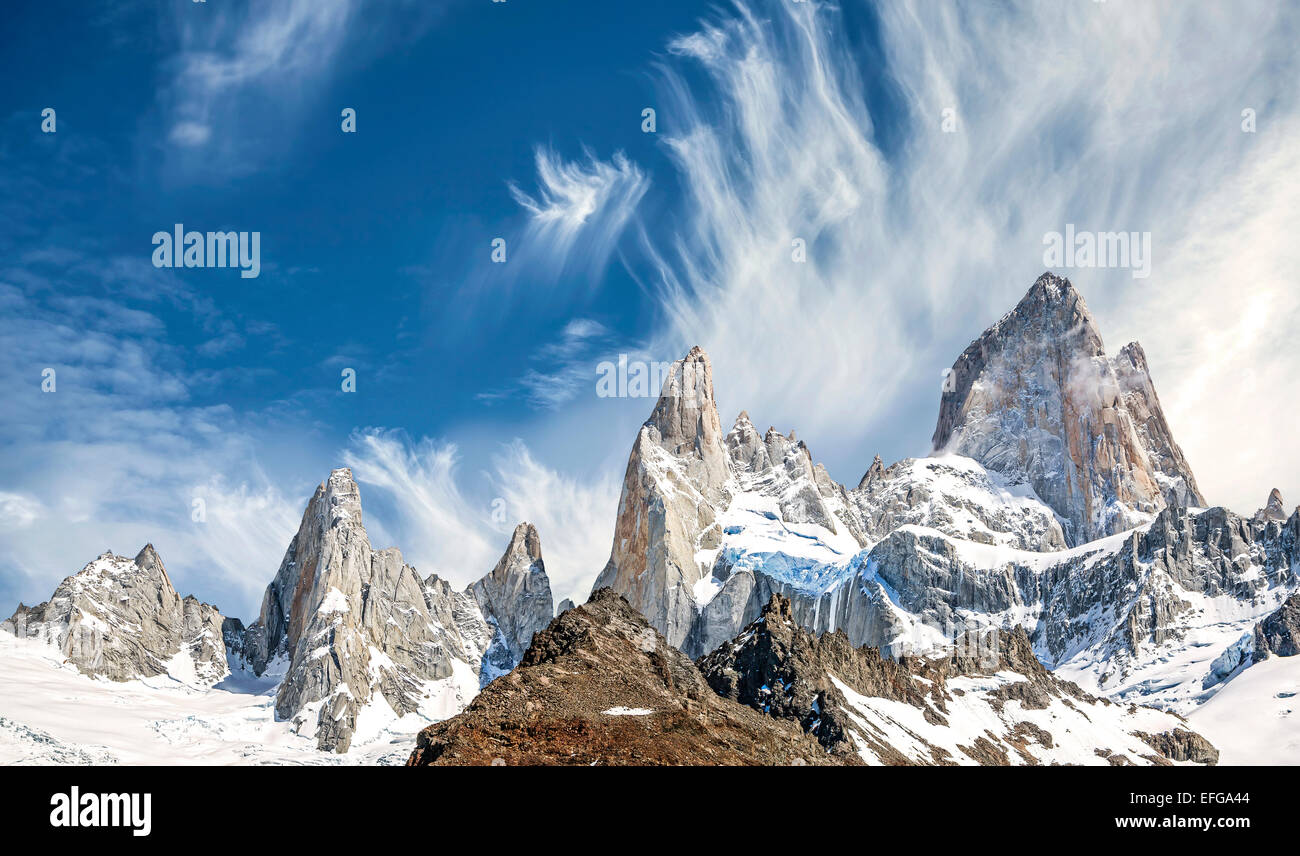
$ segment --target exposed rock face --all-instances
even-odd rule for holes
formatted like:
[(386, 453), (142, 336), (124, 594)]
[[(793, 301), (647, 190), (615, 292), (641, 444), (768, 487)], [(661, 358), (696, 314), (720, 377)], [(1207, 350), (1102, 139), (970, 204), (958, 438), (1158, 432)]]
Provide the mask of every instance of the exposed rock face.
[(223, 635), (223, 618), (216, 607), (177, 594), (156, 551), (150, 543), (133, 560), (106, 552), (58, 585), (50, 601), (31, 608), (22, 605), (0, 628), (22, 637), (40, 638), (57, 646), (71, 663), (85, 674), (121, 681), (167, 674), (187, 683), (212, 684), (229, 674)]
[(683, 644), (696, 611), (691, 589), (709, 572), (695, 556), (703, 539), (719, 539), (721, 532), (715, 525), (716, 509), (729, 501), (730, 471), (714, 397), (711, 365), (706, 354), (698, 346), (672, 368), (653, 413), (640, 430), (628, 462), (616, 523), (611, 557), (595, 583), (595, 588), (611, 587), (622, 594), (676, 646)]
[(843, 487), (833, 482), (822, 466), (814, 464), (808, 446), (791, 432), (787, 437), (771, 427), (760, 437), (746, 413), (742, 411), (726, 438), (731, 473), (740, 491), (774, 499), (781, 520), (786, 523), (816, 525), (835, 535), (843, 528), (859, 546), (865, 544), (858, 522), (849, 509), (851, 500)]
[[(924, 461), (909, 460), (886, 469), (878, 459), (853, 493), (836, 483), (792, 431), (787, 436), (772, 428), (760, 433), (743, 411), (718, 446), (711, 366), (697, 347), (674, 367), (671, 378), (694, 378), (693, 407), (679, 403), (682, 385), (669, 384), (638, 438), (628, 464), (610, 562), (595, 584), (622, 592), (673, 643), (694, 657), (708, 652), (755, 619), (771, 594), (778, 591), (794, 599), (796, 612), (818, 631), (842, 627), (874, 643), (891, 644), (900, 626), (887, 608), (851, 611), (845, 582), (853, 576), (863, 548), (904, 524), (922, 525), (981, 542), (1025, 549), (1062, 549), (1066, 543), (1060, 520), (1024, 485), (1012, 485), (970, 460), (954, 456)], [(889, 600), (884, 588), (875, 584), (854, 596)]]
[(1140, 737), (1162, 755), (1174, 761), (1186, 761), (1213, 766), (1219, 762), (1219, 751), (1202, 736), (1189, 730), (1179, 728), (1156, 735), (1139, 734)]
[(1192, 472), (1170, 431), (1149, 375), (1145, 355), (1137, 343), (1128, 344), (1115, 359), (1108, 358), (1094, 321), (1083, 300), (1068, 281), (1045, 272), (1016, 307), (969, 346), (952, 367), (952, 391), (944, 392), (933, 443), (936, 450), (964, 455), (1013, 480), (1026, 482), (1067, 524), (1066, 537), (1074, 545), (1135, 526), (1165, 506), (1205, 506)]
[(517, 637), (536, 624), (542, 611), (549, 617), (551, 604), (536, 532), (529, 526), (520, 527), (497, 568), (468, 592), (457, 592), (434, 574), (423, 581), (396, 548), (373, 550), (363, 525), (359, 490), (348, 469), (337, 469), (317, 488), (276, 576), (267, 589), (259, 619), (245, 632), (243, 651), (253, 671), (260, 675), (277, 662), (285, 671), (276, 699), (277, 715), (313, 729), (321, 749), (346, 752), (363, 711), (381, 698), (399, 717), (431, 704), (440, 709), (463, 706), (484, 677), (492, 677), (514, 666)]
[(1271, 491), (1264, 507), (1257, 511), (1255, 516), (1256, 520), (1272, 520), (1280, 522), (1287, 520), (1288, 516), (1285, 510), (1283, 499), (1279, 490), (1275, 488)]
[(462, 714), (422, 730), (408, 766), (505, 764), (622, 765), (767, 765), (853, 763), (857, 758), (829, 754), (797, 726), (773, 719), (714, 694), (695, 665), (650, 626), (642, 615), (611, 589), (601, 589), (585, 604), (565, 612), (535, 637), (519, 668), (488, 686)]
[(1300, 594), (1293, 594), (1275, 611), (1257, 625), (1254, 631), (1253, 642), (1253, 659), (1256, 663), (1272, 655), (1288, 657), (1300, 655)]
[[(853, 577), (811, 605), (801, 597), (792, 597), (795, 619), (817, 633), (842, 627), (853, 644), (880, 646), (894, 655), (930, 649), (957, 633), (1010, 623), (1026, 627), (1041, 659), (1096, 692), (1185, 708), (1226, 675), (1213, 661), (1300, 584), (1300, 516), (1284, 525), (1256, 523), (1219, 508), (1193, 513), (1184, 508), (1165, 508), (1145, 529), (1057, 553), (1035, 553), (962, 541), (934, 530), (907, 525), (889, 534), (855, 564)], [(1169, 674), (1168, 663), (1176, 656), (1181, 668)]]
[(534, 634), (547, 626), (552, 618), (553, 600), (542, 557), (538, 532), (532, 524), (522, 522), (516, 528), (505, 553), (490, 573), (470, 586), (470, 590), (483, 613), (494, 625), (508, 651), (511, 662), (516, 663), (521, 659)]
[(566, 598), (560, 602), (556, 609), (556, 614), (557, 616), (575, 607), (575, 603), (569, 598)]
[[(787, 599), (775, 595), (757, 620), (736, 639), (699, 661), (708, 684), (718, 693), (779, 719), (795, 722), (835, 755), (856, 754), (868, 764), (975, 764), (988, 765), (1065, 763), (1108, 764), (1118, 755), (1131, 763), (1169, 764), (1170, 759), (1213, 763), (1218, 754), (1202, 737), (1184, 729), (1178, 717), (1151, 709), (1119, 706), (1090, 696), (1073, 684), (1057, 679), (1038, 662), (1023, 629), (966, 636), (945, 657), (885, 659), (876, 648), (855, 648), (841, 631), (815, 637), (798, 625)], [(1159, 742), (1142, 730), (1162, 728)]]
[(881, 456), (876, 454), (871, 465), (861, 478), (857, 488), (858, 492), (870, 488), (872, 484), (884, 477), (885, 468)]

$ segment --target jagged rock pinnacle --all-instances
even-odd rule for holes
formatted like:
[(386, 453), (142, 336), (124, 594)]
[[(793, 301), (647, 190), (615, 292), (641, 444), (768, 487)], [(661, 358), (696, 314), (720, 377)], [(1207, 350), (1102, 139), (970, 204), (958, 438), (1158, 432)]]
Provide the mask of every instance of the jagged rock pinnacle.
[(989, 469), (1032, 485), (1039, 497), (1067, 522), (1070, 543), (1080, 543), (1139, 524), (1164, 506), (1205, 506), (1191, 469), (1173, 438), (1151, 380), (1145, 354), (1138, 343), (1128, 344), (1115, 359), (1107, 358), (1098, 328), (1082, 297), (1068, 280), (1046, 272), (1037, 280), (1017, 306), (975, 340), (955, 362), (943, 395), (933, 441), (935, 450), (972, 457)]

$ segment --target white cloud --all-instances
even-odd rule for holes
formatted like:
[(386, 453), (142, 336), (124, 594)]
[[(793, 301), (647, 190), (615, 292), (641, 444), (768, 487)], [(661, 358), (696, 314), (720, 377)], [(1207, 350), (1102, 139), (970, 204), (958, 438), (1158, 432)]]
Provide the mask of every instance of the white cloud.
[(476, 394), (476, 399), (493, 403), (520, 394), (535, 408), (555, 409), (572, 401), (584, 387), (593, 388), (596, 380), (596, 366), (598, 361), (593, 358), (594, 349), (609, 338), (611, 331), (594, 319), (576, 318), (568, 322), (555, 340), (544, 345), (531, 357), (533, 364), (520, 377), (504, 387)]
[[(131, 556), (149, 541), (159, 550), (179, 591), (218, 602), (228, 613), (248, 618), (275, 570), (301, 515), (300, 499), (285, 500), (256, 463), (269, 438), (228, 406), (195, 406), (189, 398), (193, 377), (182, 369), (183, 355), (160, 334), (164, 324), (150, 311), (121, 308), (119, 300), (65, 296), (38, 275), (22, 288), (0, 281), (0, 348), (25, 358), (0, 362), (0, 385), (10, 391), (0, 421), (7, 448), (0, 469), (0, 609), (21, 597), (29, 601), (47, 599), (57, 582), (106, 549)], [(208, 500), (208, 521), (201, 524), (191, 519), (192, 501), (198, 495)], [(214, 319), (205, 305), (172, 293), (203, 322)], [(53, 391), (42, 391), (43, 367), (55, 370)], [(114, 297), (123, 295), (107, 273), (104, 282)], [(76, 272), (65, 266), (60, 282), (76, 281)], [(16, 271), (6, 269), (0, 277), (13, 278)], [(77, 256), (61, 260), (76, 266)]]
[[(177, 52), (170, 62), (175, 82), (162, 90), (162, 105), (167, 118), (169, 141), (188, 148), (204, 147), (212, 138), (212, 125), (232, 124), (242, 100), (263, 87), (291, 94), (326, 72), (342, 47), (358, 5), (357, 0), (290, 0), (275, 4), (215, 5), (199, 10), (204, 20), (196, 21), (196, 10), (184, 6), (176, 16)], [(223, 150), (229, 155), (241, 150), (225, 135), (221, 136)], [(222, 153), (204, 152), (204, 160), (211, 165), (213, 156)]]
[(235, 612), (249, 622), (257, 616), (256, 608), (266, 587), (274, 576), (285, 552), (298, 529), (306, 503), (306, 497), (285, 497), (262, 477), (254, 486), (245, 481), (235, 485), (223, 476), (218, 475), (191, 489), (191, 519), (194, 511), (193, 499), (202, 499), (206, 518), (203, 522), (190, 521), (191, 525), (185, 528), (187, 555), (204, 557), (226, 581), (234, 585), (243, 597)]
[(41, 502), (32, 496), (8, 492), (0, 492), (0, 528), (15, 529), (23, 529), (29, 527), (44, 514), (44, 508)]
[(211, 129), (208, 125), (193, 121), (180, 121), (173, 126), (169, 134), (169, 140), (184, 146), (200, 146), (207, 142), (211, 135)]
[(408, 562), (418, 568), (422, 576), (434, 572), (461, 585), (489, 571), (504, 550), (504, 543), (498, 548), (491, 536), (490, 509), (486, 500), (473, 505), (462, 492), (457, 467), (460, 453), (456, 445), (425, 438), (415, 443), (399, 431), (368, 430), (354, 435), (342, 458), (364, 489), (375, 486), (385, 492), (388, 514), (377, 515), (363, 492), (363, 508), (367, 508), (366, 526), (376, 546), (399, 546)]
[(355, 435), (343, 458), (362, 487), (367, 529), (375, 546), (394, 544), (422, 576), (434, 571), (460, 588), (489, 572), (503, 553), (515, 524), (527, 521), (537, 526), (556, 602), (567, 596), (583, 602), (592, 582), (608, 558), (619, 485), (612, 479), (599, 479), (589, 484), (560, 474), (538, 462), (521, 440), (505, 445), (493, 459), (493, 471), (470, 477), (458, 470), (459, 452), (456, 446), (426, 438), (414, 442), (400, 432), (372, 430)]
[(159, 105), (167, 139), (181, 150), (168, 152), (184, 165), (206, 173), (246, 172), (256, 168), (267, 147), (284, 144), (285, 131), (296, 122), (303, 106), (311, 104), (340, 67), (364, 63), (400, 42), (419, 37), (446, 11), (448, 5), (417, 0), (387, 0), (381, 4), (362, 0), (282, 0), (274, 3), (228, 0), (201, 5), (178, 4), (171, 11), (175, 49), (161, 69), (171, 82), (159, 90)]
[(523, 244), (524, 262), (521, 266), (542, 265), (554, 276), (576, 264), (578, 257), (585, 262), (585, 270), (595, 279), (604, 269), (624, 229), (649, 185), (646, 175), (620, 151), (607, 163), (586, 150), (584, 162), (566, 161), (550, 148), (538, 147), (535, 157), (539, 187), (535, 198), (511, 183), (510, 190), (515, 199), (529, 214), (529, 221)]
[(595, 578), (608, 560), (621, 483), (611, 471), (588, 481), (564, 475), (539, 463), (521, 440), (514, 440), (494, 460), (494, 480), (504, 501), (509, 520), (531, 521), (537, 528), (543, 545), (543, 554), (556, 603), (567, 597), (580, 604), (585, 601)]

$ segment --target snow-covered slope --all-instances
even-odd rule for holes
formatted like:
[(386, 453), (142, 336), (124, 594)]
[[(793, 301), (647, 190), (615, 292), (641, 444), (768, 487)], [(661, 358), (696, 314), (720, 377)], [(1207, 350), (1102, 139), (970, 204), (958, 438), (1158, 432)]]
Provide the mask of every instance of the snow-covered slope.
[(1222, 679), (1209, 689), (1209, 700), (1191, 714), (1191, 719), (1223, 743), (1227, 763), (1300, 765), (1300, 594), (1294, 594), (1228, 649), (1217, 663)]
[(776, 595), (741, 635), (699, 662), (714, 691), (781, 719), (796, 721), (831, 751), (852, 751), (870, 765), (923, 764), (1066, 764), (1083, 765), (1213, 763), (1218, 754), (1175, 715), (1149, 708), (1116, 704), (1094, 697), (1052, 675), (1035, 658), (1023, 630), (966, 635), (939, 656), (890, 661), (873, 648), (854, 648), (842, 632), (813, 637), (794, 621), (788, 600)]
[(355, 750), (345, 755), (319, 752), (314, 735), (295, 733), (295, 723), (275, 717), (276, 674), (258, 680), (237, 672), (209, 688), (167, 675), (124, 681), (90, 678), (65, 661), (57, 649), (44, 642), (0, 633), (0, 764), (103, 764), (196, 765), (404, 763), (417, 730), (430, 722), (457, 713), (478, 689), (472, 674), (462, 689), (449, 684), (426, 707), (425, 713), (373, 725)]
[(936, 529), (958, 539), (1036, 551), (1064, 550), (1066, 543), (1060, 520), (1038, 497), (1031, 486), (988, 471), (972, 459), (958, 455), (939, 455), (927, 458), (903, 460), (887, 468), (871, 470), (852, 494), (853, 502), (871, 539), (878, 540), (901, 526), (911, 524)]
[(1221, 763), (1231, 765), (1300, 765), (1300, 657), (1271, 657), (1246, 669), (1230, 681), (1215, 695), (1187, 716), (1190, 726), (1208, 738), (1221, 751)]

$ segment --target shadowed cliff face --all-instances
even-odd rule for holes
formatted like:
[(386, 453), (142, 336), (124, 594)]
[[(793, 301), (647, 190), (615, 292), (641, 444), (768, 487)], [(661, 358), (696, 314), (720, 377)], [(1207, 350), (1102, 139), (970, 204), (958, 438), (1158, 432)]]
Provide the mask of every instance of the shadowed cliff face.
[(1153, 386), (1142, 347), (1132, 342), (1113, 359), (1107, 357), (1097, 327), (1081, 296), (1066, 279), (1044, 273), (1015, 308), (970, 345), (954, 364), (947, 392), (943, 394), (933, 442), (935, 450), (969, 456), (993, 471), (1028, 482), (1040, 497), (1066, 521), (1070, 543), (1078, 544), (1137, 525), (1163, 506), (1205, 506), (1191, 469), (1173, 438)]
[(1272, 655), (1287, 657), (1300, 656), (1300, 594), (1293, 594), (1273, 613), (1267, 617), (1256, 626), (1253, 637), (1253, 660), (1258, 663)]
[(944, 656), (887, 659), (874, 647), (854, 647), (839, 630), (816, 638), (797, 624), (788, 599), (775, 594), (757, 619), (737, 637), (698, 662), (714, 691), (782, 720), (797, 723), (832, 753), (857, 755), (869, 764), (980, 764), (1168, 764), (1172, 760), (1192, 760), (1213, 764), (1219, 755), (1205, 739), (1185, 728), (1178, 717), (1157, 710), (1118, 705), (1090, 696), (1074, 684), (1058, 679), (1037, 660), (1024, 629), (964, 634)]

